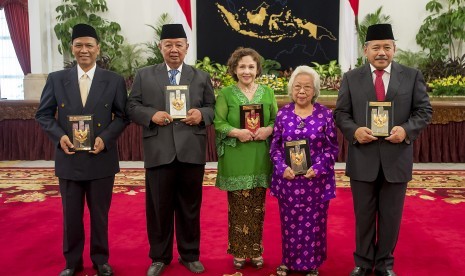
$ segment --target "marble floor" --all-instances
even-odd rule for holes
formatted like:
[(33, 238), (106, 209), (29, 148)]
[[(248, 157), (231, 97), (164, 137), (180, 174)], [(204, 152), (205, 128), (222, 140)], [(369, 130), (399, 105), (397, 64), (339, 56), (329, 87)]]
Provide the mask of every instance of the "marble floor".
[[(465, 163), (414, 163), (414, 169), (421, 170), (465, 170)], [(50, 161), (40, 160), (30, 161), (14, 160), (12, 161), (0, 161), (0, 167), (16, 167), (20, 168), (29, 167), (54, 167), (54, 161)], [(143, 161), (120, 161), (120, 168), (143, 168)], [(217, 168), (217, 162), (209, 162), (206, 164), (206, 168)], [(345, 163), (336, 163), (336, 169), (345, 169)]]

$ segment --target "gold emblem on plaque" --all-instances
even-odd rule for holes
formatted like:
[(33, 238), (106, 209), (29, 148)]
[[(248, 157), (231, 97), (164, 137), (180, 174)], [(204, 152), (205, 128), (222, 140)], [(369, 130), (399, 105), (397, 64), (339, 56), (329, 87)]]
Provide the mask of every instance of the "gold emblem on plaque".
[(84, 130), (74, 129), (74, 137), (78, 142), (83, 143), (87, 140), (88, 136), (88, 130), (86, 129)]
[(185, 97), (181, 92), (180, 90), (176, 90), (175, 94), (174, 92), (174, 97), (171, 98), (171, 103), (174, 109), (178, 111), (182, 110), (184, 108), (185, 104)]
[(260, 121), (260, 117), (259, 116), (251, 117), (253, 116), (248, 116), (246, 120), (247, 122), (248, 128), (253, 129), (257, 128), (258, 124), (259, 126)]
[(173, 98), (171, 102), (174, 109), (178, 110), (178, 111), (183, 109), (184, 107), (185, 102), (180, 98)]
[(388, 118), (386, 113), (382, 111), (382, 113), (381, 115), (378, 109), (378, 113), (374, 114), (373, 119), (373, 123), (378, 127), (383, 127), (387, 122)]
[(304, 152), (300, 150), (300, 148), (297, 149), (297, 145), (295, 151), (291, 151), (290, 155), (291, 159), (291, 162), (298, 166), (302, 165), (304, 158)]

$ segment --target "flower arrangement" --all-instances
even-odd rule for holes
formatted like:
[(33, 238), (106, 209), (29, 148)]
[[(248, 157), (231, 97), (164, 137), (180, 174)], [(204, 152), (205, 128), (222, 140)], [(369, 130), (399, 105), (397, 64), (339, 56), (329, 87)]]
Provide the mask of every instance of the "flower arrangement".
[(427, 84), (432, 90), (432, 95), (437, 96), (456, 96), (460, 95), (465, 96), (465, 76), (459, 75), (454, 76), (450, 76), (443, 78), (438, 78)]
[(279, 76), (272, 74), (264, 74), (266, 75), (261, 75), (258, 79), (257, 77), (256, 83), (268, 86), (269, 87), (274, 90), (275, 95), (287, 95), (287, 88), (288, 78), (283, 76)]

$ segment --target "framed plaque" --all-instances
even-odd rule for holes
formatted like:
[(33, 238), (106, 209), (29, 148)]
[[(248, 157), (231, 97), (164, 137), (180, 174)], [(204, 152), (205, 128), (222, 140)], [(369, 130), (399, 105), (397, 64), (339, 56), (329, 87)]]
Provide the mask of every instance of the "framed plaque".
[(373, 136), (386, 137), (390, 135), (390, 130), (392, 129), (394, 116), (393, 102), (367, 102), (367, 127), (371, 129), (373, 133)]
[(166, 111), (171, 115), (173, 119), (182, 119), (187, 117), (187, 112), (190, 108), (189, 95), (189, 86), (185, 85), (173, 85), (166, 87)]
[(296, 175), (303, 175), (307, 173), (307, 171), (312, 165), (310, 157), (309, 145), (307, 140), (295, 140), (291, 141), (285, 142), (285, 152), (286, 164), (293, 170)]
[(263, 104), (249, 104), (245, 105), (240, 105), (240, 127), (243, 129), (247, 129), (253, 132), (254, 132), (259, 128), (264, 126)]
[(69, 151), (90, 151), (93, 149), (94, 143), (93, 119), (93, 115), (69, 115), (68, 118), (69, 131), (70, 135), (69, 134), (70, 139), (74, 146), (74, 148)]

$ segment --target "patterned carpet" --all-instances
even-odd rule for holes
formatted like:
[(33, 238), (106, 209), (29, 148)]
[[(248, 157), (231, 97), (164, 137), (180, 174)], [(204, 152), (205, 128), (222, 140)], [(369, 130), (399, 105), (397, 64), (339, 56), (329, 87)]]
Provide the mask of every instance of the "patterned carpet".
[[(29, 202), (34, 202), (43, 201), (50, 197), (59, 197), (58, 185), (58, 181), (54, 174), (54, 170), (50, 168), (12, 168), (4, 167), (0, 169), (0, 203)], [(409, 183), (408, 196), (414, 196), (426, 200), (442, 200), (447, 203), (454, 204), (465, 203), (465, 171), (460, 170), (440, 171), (436, 171), (414, 170), (413, 180)], [(144, 185), (144, 169), (123, 169), (116, 176), (116, 181), (114, 189), (114, 193), (120, 193), (128, 195), (134, 195), (138, 193), (145, 192)], [(216, 175), (216, 169), (206, 169), (204, 180), (204, 186), (214, 186)], [(345, 176), (343, 170), (337, 170), (337, 186), (343, 188), (349, 187), (349, 178)]]

